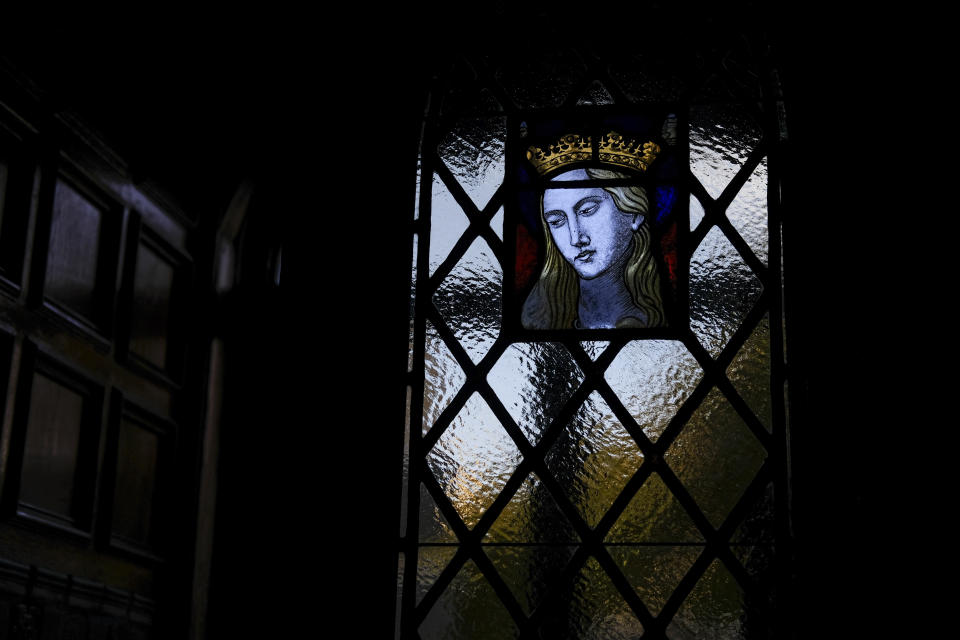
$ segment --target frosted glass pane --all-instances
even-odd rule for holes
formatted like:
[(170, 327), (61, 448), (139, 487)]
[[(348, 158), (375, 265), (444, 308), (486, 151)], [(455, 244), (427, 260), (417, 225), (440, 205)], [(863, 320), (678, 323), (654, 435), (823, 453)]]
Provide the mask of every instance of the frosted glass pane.
[(771, 400), (770, 375), (770, 339), (769, 316), (765, 315), (727, 368), (727, 376), (743, 399), (770, 432), (773, 422)]
[(597, 640), (634, 640), (643, 634), (643, 627), (601, 566), (594, 558), (590, 557), (574, 580), (572, 585), (559, 585), (567, 591), (560, 596), (561, 606), (555, 606), (545, 618), (540, 628), (540, 638), (569, 638)]
[(425, 348), (423, 434), (428, 431), (465, 382), (466, 377), (461, 368), (431, 323), (426, 321)]
[(560, 106), (569, 96), (574, 87), (581, 81), (585, 73), (585, 68), (577, 55), (571, 51), (550, 51), (539, 46), (531, 51), (530, 57), (510, 58), (495, 75), (510, 98), (520, 107), (535, 108)]
[(469, 226), (469, 220), (445, 185), (439, 177), (435, 175), (433, 181), (433, 189), (431, 199), (430, 265), (431, 275), (436, 269), (447, 257), (451, 250)]
[(664, 340), (638, 341), (629, 342), (618, 354), (604, 374), (605, 379), (649, 438), (654, 441), (658, 439), (674, 415), (693, 390), (702, 377), (702, 369), (680, 341)]
[(507, 410), (531, 443), (536, 444), (545, 430), (550, 424), (585, 377), (565, 347), (556, 343), (516, 343), (508, 347), (487, 376), (488, 382)]
[(694, 231), (702, 221), (705, 216), (705, 212), (701, 203), (695, 196), (691, 195), (690, 198), (689, 210), (690, 220), (690, 229)]
[(668, 599), (699, 556), (703, 547), (685, 546), (626, 547), (609, 546), (608, 551), (653, 616), (657, 616)]
[(424, 543), (457, 543), (458, 539), (446, 519), (442, 514), (434, 499), (425, 486), (421, 482), (420, 490), (419, 542)]
[(760, 261), (767, 265), (768, 259), (768, 244), (769, 238), (768, 227), (767, 194), (767, 161), (764, 157), (728, 207), (726, 211), (727, 217)]
[(753, 479), (766, 457), (766, 451), (723, 395), (715, 388), (706, 397), (666, 453), (667, 462), (714, 526), (719, 527), (742, 495), (746, 487)]
[(438, 149), (439, 156), (456, 178), (478, 209), (482, 210), (502, 183), (504, 178), (504, 148), (506, 137), (506, 118), (459, 119), (441, 139)]
[(614, 100), (607, 89), (598, 81), (594, 81), (577, 101), (577, 105), (606, 105), (613, 104)]
[(569, 546), (497, 546), (483, 548), (486, 554), (525, 612), (529, 616), (542, 601), (544, 595), (558, 580), (574, 554), (577, 547)]
[(628, 480), (638, 469), (643, 460), (643, 455), (633, 439), (614, 416), (611, 410), (597, 392), (592, 392), (546, 455), (545, 464), (590, 526), (595, 527)]
[(578, 542), (579, 538), (573, 526), (562, 512), (549, 490), (535, 473), (531, 472), (522, 484), (483, 538), (485, 543), (496, 542), (555, 543)]
[(690, 158), (691, 170), (712, 198), (716, 199), (734, 176), (761, 139), (762, 131), (742, 107), (723, 104), (690, 107)]
[(595, 361), (606, 349), (610, 343), (606, 341), (585, 341), (580, 343), (581, 346), (590, 358)]
[(762, 285), (727, 238), (718, 227), (713, 227), (692, 256), (690, 268), (690, 312), (691, 328), (700, 342), (714, 358), (718, 356), (762, 292)]
[(495, 499), (521, 460), (520, 452), (487, 405), (478, 394), (473, 394), (460, 412), (427, 455), (428, 465), (465, 523), (471, 528), (478, 522), (483, 513)]
[(611, 528), (606, 537), (606, 542), (703, 542), (703, 537), (686, 511), (666, 485), (658, 473), (654, 472), (645, 481), (615, 524)]
[(482, 238), (477, 238), (443, 281), (433, 297), (434, 303), (448, 325), (474, 362), (479, 363), (495, 341), (500, 332), (502, 284), (502, 271), (494, 254)]
[(431, 609), (418, 629), (422, 640), (506, 640), (519, 637), (519, 632), (509, 614), (474, 562), (469, 559)]
[(691, 640), (698, 639), (725, 640), (739, 640), (747, 638), (746, 629), (743, 623), (743, 593), (731, 574), (719, 561), (715, 560), (700, 579), (695, 587), (685, 600), (667, 628), (667, 636), (672, 640)]
[(502, 206), (500, 208), (494, 216), (491, 221), (491, 226), (493, 230), (500, 239), (503, 240), (504, 209)]
[(417, 564), (417, 589), (416, 600), (418, 605), (428, 591), (456, 553), (458, 548), (453, 546), (425, 547), (421, 546), (418, 551)]

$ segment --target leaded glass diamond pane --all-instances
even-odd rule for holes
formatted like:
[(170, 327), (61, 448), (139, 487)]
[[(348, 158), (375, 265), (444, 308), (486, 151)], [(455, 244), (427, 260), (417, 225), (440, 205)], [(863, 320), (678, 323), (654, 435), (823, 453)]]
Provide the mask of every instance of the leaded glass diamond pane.
[(483, 542), (490, 543), (518, 542), (546, 544), (557, 543), (575, 543), (580, 541), (573, 526), (558, 505), (547, 487), (535, 473), (531, 472), (515, 493), (486, 534)]
[(485, 401), (477, 394), (473, 394), (427, 455), (427, 464), (467, 526), (472, 528), (496, 498), (519, 463), (522, 456)]
[(609, 65), (609, 73), (629, 99), (635, 102), (672, 102), (679, 99), (683, 88), (683, 81), (675, 75), (664, 65), (658, 63), (653, 52), (645, 52), (629, 58), (612, 60)]
[(500, 546), (484, 547), (485, 552), (525, 612), (529, 616), (542, 601), (545, 594), (558, 580), (574, 554), (577, 547), (550, 545), (548, 546)]
[(726, 216), (760, 261), (767, 265), (768, 259), (768, 239), (769, 241), (767, 202), (767, 159), (763, 158), (747, 181), (741, 188), (734, 199), (727, 208)]
[(703, 537), (686, 511), (658, 474), (654, 472), (645, 480), (620, 517), (607, 534), (605, 542), (703, 542)]
[(423, 433), (427, 432), (463, 385), (466, 379), (465, 375), (454, 357), (431, 323), (427, 320), (425, 334), (424, 379)]
[(638, 469), (643, 461), (643, 456), (636, 443), (616, 418), (610, 408), (597, 392), (593, 392), (584, 403), (547, 453), (545, 460), (547, 467), (590, 526), (595, 527), (628, 480)]
[(483, 238), (476, 238), (458, 263), (442, 282), (433, 297), (434, 303), (448, 325), (473, 361), (478, 364), (499, 335), (501, 318), (502, 272), (497, 259)]
[(738, 392), (769, 432), (773, 423), (771, 400), (770, 377), (770, 339), (769, 316), (765, 314), (728, 367), (726, 374)]
[(712, 640), (741, 640), (748, 637), (744, 623), (743, 593), (732, 574), (716, 559), (708, 568), (674, 616), (667, 628), (667, 635), (670, 640), (691, 640), (708, 638)]
[(580, 343), (581, 346), (590, 358), (595, 361), (606, 349), (610, 343), (606, 341), (585, 341)]
[(504, 118), (459, 119), (441, 140), (438, 149), (439, 156), (478, 209), (482, 210), (502, 183), (504, 178), (504, 147), (506, 136), (506, 122)]
[(505, 208), (501, 207), (499, 209), (492, 219), (490, 224), (493, 230), (500, 239), (503, 240), (504, 209)]
[(561, 595), (562, 606), (544, 617), (540, 637), (545, 638), (623, 640), (633, 640), (643, 635), (643, 626), (596, 559), (590, 556), (575, 578), (572, 585), (560, 585), (566, 592)]
[(766, 457), (766, 451), (735, 410), (717, 389), (712, 389), (667, 451), (665, 457), (670, 466), (714, 526), (720, 526), (761, 467)]
[(529, 56), (524, 59), (509, 59), (495, 75), (509, 96), (518, 106), (528, 108), (556, 107), (561, 105), (569, 96), (574, 87), (584, 78), (585, 68), (577, 55), (572, 51), (551, 51), (541, 46), (532, 48)]
[(431, 275), (446, 259), (451, 250), (469, 226), (468, 218), (438, 175), (434, 175), (431, 202), (430, 263), (430, 271)]
[(420, 491), (419, 542), (424, 543), (457, 543), (458, 539), (433, 498), (425, 486), (421, 483)]
[(691, 170), (713, 199), (717, 199), (760, 141), (762, 133), (760, 128), (742, 107), (722, 104), (711, 104), (691, 107), (690, 112), (690, 156)]
[(691, 230), (695, 230), (702, 221), (705, 216), (705, 212), (700, 200), (691, 194), (689, 205), (690, 227)]
[(653, 616), (657, 616), (673, 592), (704, 549), (698, 546), (665, 546), (629, 547), (607, 546), (608, 551), (626, 578)]
[(469, 559), (431, 609), (419, 628), (420, 637), (424, 640), (507, 640), (518, 637), (519, 633), (509, 614), (474, 562)]
[(666, 340), (637, 340), (629, 343), (619, 352), (604, 374), (605, 379), (643, 430), (647, 437), (654, 441), (659, 438), (673, 416), (693, 390), (702, 377), (703, 370), (681, 342)]
[(690, 267), (690, 314), (691, 328), (702, 345), (714, 358), (718, 356), (762, 292), (762, 284), (718, 227), (713, 227), (692, 256)]
[(428, 546), (419, 548), (417, 562), (417, 586), (416, 601), (418, 605), (456, 553), (458, 547), (452, 546)]
[(614, 99), (600, 81), (593, 81), (581, 97), (577, 101), (577, 105), (605, 105), (614, 104)]
[(563, 345), (556, 343), (516, 343), (509, 346), (488, 374), (488, 382), (516, 423), (533, 444), (537, 443), (545, 430), (559, 413), (569, 398), (583, 380), (583, 373)]

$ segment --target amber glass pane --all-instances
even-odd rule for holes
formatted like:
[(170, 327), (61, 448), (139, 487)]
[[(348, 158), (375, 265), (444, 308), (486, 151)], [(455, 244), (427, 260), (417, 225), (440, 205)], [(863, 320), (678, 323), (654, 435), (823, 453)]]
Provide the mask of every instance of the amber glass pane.
[(697, 546), (651, 546), (645, 547), (609, 546), (608, 550), (628, 581), (633, 587), (652, 615), (657, 616), (668, 599), (704, 549)]
[(477, 394), (473, 394), (460, 412), (427, 455), (428, 465), (465, 523), (472, 528), (496, 498), (518, 465), (522, 456), (513, 441), (496, 418), (485, 401)]
[(416, 600), (418, 604), (437, 580), (439, 576), (449, 563), (457, 551), (457, 547), (449, 546), (430, 547), (419, 547), (417, 562), (417, 587)]
[(552, 545), (548, 546), (501, 546), (485, 547), (485, 552), (504, 581), (525, 612), (529, 616), (542, 601), (548, 590), (557, 583), (574, 554), (576, 547)]
[(674, 616), (667, 628), (667, 636), (672, 640), (690, 640), (706, 638), (713, 640), (736, 640), (765, 636), (748, 634), (745, 622), (743, 592), (732, 575), (719, 561), (715, 560), (706, 571)]
[(620, 423), (598, 393), (593, 392), (546, 455), (545, 464), (589, 525), (595, 527), (626, 483), (636, 472), (643, 461), (643, 456), (636, 443)]
[(104, 223), (104, 212), (63, 181), (58, 181), (55, 190), (45, 288), (46, 295), (91, 319), (96, 319), (95, 292), (98, 273), (98, 259), (100, 248), (101, 228)]
[(119, 436), (116, 485), (114, 496), (113, 532), (135, 541), (145, 543), (149, 542), (154, 512), (154, 498), (157, 482), (160, 448), (160, 439), (158, 435), (138, 424), (124, 420), (121, 424)]
[(605, 538), (607, 542), (703, 542), (703, 537), (686, 511), (666, 485), (658, 474), (654, 472), (645, 481)]
[(449, 524), (425, 486), (420, 484), (420, 503), (419, 536), (420, 542), (439, 543), (457, 543), (458, 541)]
[(511, 617), (473, 561), (469, 560), (462, 568), (431, 609), (419, 629), (421, 640), (506, 640), (519, 637), (519, 632)]
[(168, 348), (168, 335), (175, 274), (173, 266), (146, 245), (141, 244), (138, 251), (134, 284), (134, 293), (130, 334), (130, 350), (146, 359), (161, 369), (166, 368)]
[(542, 638), (630, 640), (643, 636), (643, 626), (596, 559), (591, 556), (570, 584), (559, 584), (560, 596), (559, 602), (544, 619), (539, 633)]
[(20, 498), (21, 502), (43, 509), (68, 518), (73, 516), (73, 503), (75, 491), (75, 478), (78, 462), (85, 400), (81, 395), (67, 388), (44, 375), (37, 373), (33, 379), (22, 474)]
[(549, 490), (536, 474), (531, 472), (515, 493), (485, 536), (484, 542), (562, 543), (566, 542), (573, 543), (578, 542), (579, 538), (573, 526), (564, 514)]
[(768, 316), (764, 316), (728, 367), (727, 376), (755, 414), (769, 431), (773, 424), (771, 400), (770, 375), (770, 330)]

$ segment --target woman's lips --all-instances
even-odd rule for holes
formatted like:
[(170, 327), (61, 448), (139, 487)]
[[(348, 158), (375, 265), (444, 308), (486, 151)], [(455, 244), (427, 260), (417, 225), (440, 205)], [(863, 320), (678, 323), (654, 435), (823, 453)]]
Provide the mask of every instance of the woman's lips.
[(595, 252), (596, 251), (590, 250), (586, 250), (575, 256), (575, 261), (585, 262), (589, 262)]

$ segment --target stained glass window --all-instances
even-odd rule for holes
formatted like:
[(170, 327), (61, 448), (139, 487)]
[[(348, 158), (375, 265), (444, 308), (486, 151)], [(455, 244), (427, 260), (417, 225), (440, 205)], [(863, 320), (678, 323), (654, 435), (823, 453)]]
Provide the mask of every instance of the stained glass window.
[(784, 364), (776, 156), (785, 131), (777, 115), (777, 85), (763, 58), (737, 41), (714, 60), (702, 52), (674, 62), (599, 56), (574, 48), (543, 48), (528, 58), (464, 57), (438, 71), (424, 121), (418, 160), (416, 203), (411, 208), (410, 352), (397, 583), (398, 638), (773, 638), (788, 538), (785, 442)]

